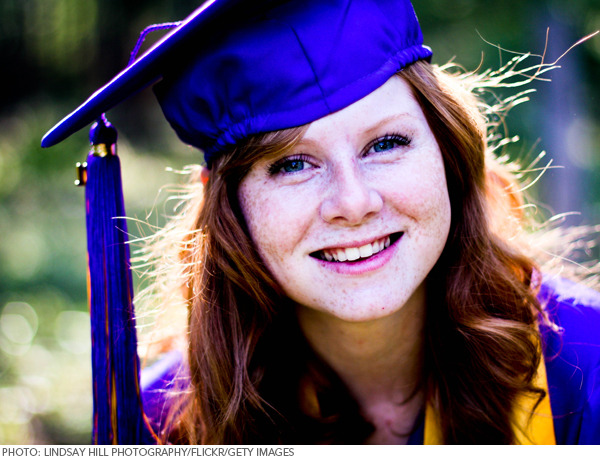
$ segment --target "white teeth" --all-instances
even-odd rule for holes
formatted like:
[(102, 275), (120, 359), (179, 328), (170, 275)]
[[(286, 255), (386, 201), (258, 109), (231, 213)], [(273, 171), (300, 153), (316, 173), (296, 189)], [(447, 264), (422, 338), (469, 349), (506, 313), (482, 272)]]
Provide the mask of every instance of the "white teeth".
[(374, 250), (374, 248), (372, 244), (367, 244), (363, 246), (362, 246), (358, 249), (361, 258), (364, 258), (369, 257), (373, 254)]
[(372, 252), (373, 254), (379, 252), (381, 250), (380, 247), (379, 241), (374, 241), (376, 242), (372, 243)]
[(381, 251), (390, 246), (391, 241), (389, 236), (373, 242), (359, 247), (348, 248), (330, 249), (323, 250), (323, 254), (322, 256), (325, 260), (338, 262), (353, 261), (363, 258), (367, 258)]
[(359, 249), (360, 248), (346, 248), (345, 251), (347, 257), (349, 261), (353, 261), (359, 259), (361, 256)]

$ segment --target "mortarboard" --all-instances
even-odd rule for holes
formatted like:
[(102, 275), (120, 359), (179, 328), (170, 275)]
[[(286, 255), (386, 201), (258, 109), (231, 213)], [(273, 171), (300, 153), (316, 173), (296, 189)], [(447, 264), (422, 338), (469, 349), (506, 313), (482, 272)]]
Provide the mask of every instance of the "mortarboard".
[(94, 397), (93, 442), (132, 444), (155, 441), (144, 415), (139, 391), (139, 360), (137, 356), (132, 298), (133, 294), (124, 219), (115, 220), (125, 215), (118, 158), (116, 154), (117, 131), (106, 120), (103, 114), (129, 96), (152, 84), (165, 117), (183, 141), (202, 150), (209, 167), (219, 154), (250, 135), (303, 125), (346, 107), (371, 93), (401, 69), (419, 60), (430, 60), (431, 50), (425, 46), (416, 16), (409, 0), (209, 0), (48, 132), (42, 140), (42, 147), (53, 146), (96, 120), (90, 132), (91, 149), (86, 166), (80, 166), (80, 181), (86, 185), (86, 213), (88, 240), (89, 296), (92, 331), (92, 350)]

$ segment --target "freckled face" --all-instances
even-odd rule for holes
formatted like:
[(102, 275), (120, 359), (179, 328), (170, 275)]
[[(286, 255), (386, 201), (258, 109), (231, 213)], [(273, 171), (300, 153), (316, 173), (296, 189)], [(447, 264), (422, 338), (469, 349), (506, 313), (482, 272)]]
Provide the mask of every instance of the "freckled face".
[(240, 184), (238, 198), (253, 241), (261, 257), (287, 295), (298, 304), (349, 321), (365, 321), (383, 317), (400, 310), (418, 292), (423, 290), (424, 280), (440, 256), (448, 237), (451, 212), (443, 162), (437, 142), (407, 84), (397, 76), (369, 95), (344, 109), (311, 123), (298, 145), (278, 158), (258, 160)]

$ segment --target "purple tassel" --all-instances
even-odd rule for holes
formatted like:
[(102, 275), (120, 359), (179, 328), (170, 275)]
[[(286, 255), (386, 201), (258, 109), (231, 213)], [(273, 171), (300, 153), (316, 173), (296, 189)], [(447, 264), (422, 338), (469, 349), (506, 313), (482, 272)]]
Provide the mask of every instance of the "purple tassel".
[(140, 366), (138, 357), (133, 302), (133, 291), (127, 235), (119, 158), (116, 154), (117, 130), (102, 117), (91, 129), (90, 138), (93, 148), (87, 159), (86, 208), (89, 277), (88, 282), (92, 337), (92, 362), (94, 406), (92, 443), (97, 444), (136, 444), (152, 442), (152, 437), (145, 421), (140, 394), (139, 379)]

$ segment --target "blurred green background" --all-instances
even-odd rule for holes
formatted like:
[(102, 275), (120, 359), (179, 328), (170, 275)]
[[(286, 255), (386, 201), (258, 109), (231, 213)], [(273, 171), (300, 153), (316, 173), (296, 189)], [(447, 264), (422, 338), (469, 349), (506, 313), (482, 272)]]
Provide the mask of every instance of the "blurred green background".
[[(83, 190), (73, 186), (75, 162), (85, 160), (88, 134), (82, 131), (56, 147), (44, 151), (38, 146), (45, 132), (124, 66), (141, 30), (148, 24), (182, 19), (199, 4), (188, 0), (0, 0), (0, 52), (3, 64), (0, 115), (0, 444), (54, 443), (89, 443), (91, 424), (91, 393), (89, 332), (85, 285), (86, 259)], [(536, 82), (533, 101), (513, 110), (508, 126), (510, 135), (519, 135), (522, 141), (512, 147), (515, 156), (533, 159), (541, 150), (547, 150), (555, 165), (566, 166), (546, 173), (533, 194), (551, 207), (553, 214), (578, 210), (581, 214), (567, 218), (566, 224), (600, 223), (600, 156), (596, 153), (600, 145), (600, 64), (600, 36), (572, 50), (560, 63), (562, 68), (551, 73), (552, 83)], [(519, 52), (543, 53), (547, 31), (550, 27), (546, 61), (552, 61), (580, 38), (600, 28), (600, 2), (596, 0), (545, 1), (533, 0), (417, 0), (413, 1), (423, 28), (426, 41), (434, 50), (434, 62), (441, 63), (453, 58), (468, 69), (498, 67), (511, 57), (488, 43)], [(124, 189), (129, 216), (149, 221), (149, 225), (130, 225), (131, 233), (142, 236), (161, 223), (166, 193), (161, 186), (179, 181), (177, 176), (164, 170), (168, 166), (178, 169), (197, 160), (197, 153), (179, 143), (164, 121), (150, 91), (144, 91), (110, 112), (107, 117), (121, 130), (119, 146), (125, 184)]]

